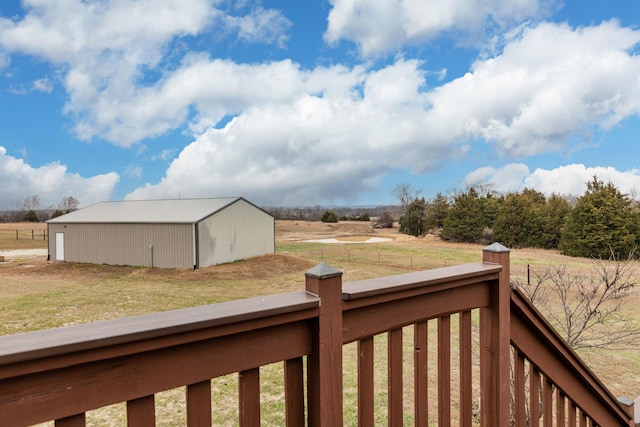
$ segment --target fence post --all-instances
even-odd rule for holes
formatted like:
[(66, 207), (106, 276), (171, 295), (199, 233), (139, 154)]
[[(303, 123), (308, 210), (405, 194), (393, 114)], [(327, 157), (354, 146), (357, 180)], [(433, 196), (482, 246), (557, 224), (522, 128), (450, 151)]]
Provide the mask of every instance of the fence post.
[(306, 279), (306, 291), (314, 294), (320, 297), (319, 314), (313, 341), (313, 350), (308, 359), (308, 400), (309, 404), (308, 415), (310, 427), (330, 427), (343, 425), (342, 344), (342, 272), (324, 263), (320, 263), (305, 273)]
[(491, 286), (489, 306), (481, 309), (480, 314), (481, 328), (480, 332), (481, 350), (481, 426), (509, 426), (510, 420), (510, 320), (510, 250), (499, 243), (495, 243), (483, 249), (483, 262), (497, 263), (502, 266), (498, 282)]

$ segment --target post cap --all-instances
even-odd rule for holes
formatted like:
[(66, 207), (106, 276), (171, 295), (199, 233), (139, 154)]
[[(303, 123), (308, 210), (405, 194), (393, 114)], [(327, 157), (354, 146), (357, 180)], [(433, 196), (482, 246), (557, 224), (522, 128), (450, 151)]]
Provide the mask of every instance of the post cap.
[(510, 249), (497, 242), (483, 248), (483, 251), (498, 253), (510, 252)]
[(305, 274), (305, 276), (318, 279), (323, 279), (332, 277), (342, 275), (342, 271), (339, 270), (323, 262), (308, 270)]

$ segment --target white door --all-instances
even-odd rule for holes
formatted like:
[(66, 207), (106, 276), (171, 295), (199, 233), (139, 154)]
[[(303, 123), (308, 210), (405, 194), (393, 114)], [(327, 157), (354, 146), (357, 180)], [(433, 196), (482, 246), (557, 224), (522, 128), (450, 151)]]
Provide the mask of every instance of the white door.
[(55, 236), (56, 251), (55, 258), (57, 260), (65, 261), (64, 260), (64, 233), (61, 233), (57, 232)]

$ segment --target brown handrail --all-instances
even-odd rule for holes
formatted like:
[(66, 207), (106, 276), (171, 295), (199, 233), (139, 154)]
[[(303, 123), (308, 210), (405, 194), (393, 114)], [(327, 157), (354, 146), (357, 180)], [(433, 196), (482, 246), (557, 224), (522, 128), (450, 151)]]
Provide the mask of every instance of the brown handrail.
[(536, 375), (541, 375), (542, 379), (558, 389), (561, 397), (557, 406), (565, 407), (565, 399), (569, 399), (569, 405), (576, 408), (599, 426), (634, 426), (629, 417), (628, 410), (616, 399), (581, 359), (561, 337), (541, 314), (518, 289), (514, 287), (511, 294), (511, 342), (519, 357), (526, 359), (535, 367), (531, 370)]
[(145, 408), (149, 409), (148, 397), (158, 392), (186, 385), (195, 385), (226, 374), (247, 371), (270, 363), (295, 359), (312, 352), (312, 322), (318, 315), (319, 299), (305, 291), (284, 294), (161, 313), (0, 337), (0, 426), (21, 426), (82, 414), (89, 410), (124, 401), (130, 402), (134, 411), (141, 410), (140, 419), (144, 419)]

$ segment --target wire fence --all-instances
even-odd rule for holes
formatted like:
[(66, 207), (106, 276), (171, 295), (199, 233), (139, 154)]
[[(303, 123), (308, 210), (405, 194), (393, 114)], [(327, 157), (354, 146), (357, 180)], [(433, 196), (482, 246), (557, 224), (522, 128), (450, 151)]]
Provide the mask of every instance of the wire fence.
[(9, 229), (2, 229), (0, 232), (0, 240), (47, 240), (47, 229), (17, 229), (13, 230)]
[(337, 246), (324, 246), (317, 248), (306, 248), (278, 249), (276, 253), (295, 256), (316, 261), (329, 263), (334, 262), (358, 263), (363, 264), (374, 264), (383, 266), (405, 268), (409, 270), (423, 270), (439, 268), (461, 263), (446, 259), (431, 259), (415, 254), (400, 253), (393, 251), (386, 251), (380, 248), (374, 250), (360, 249), (351, 247)]

